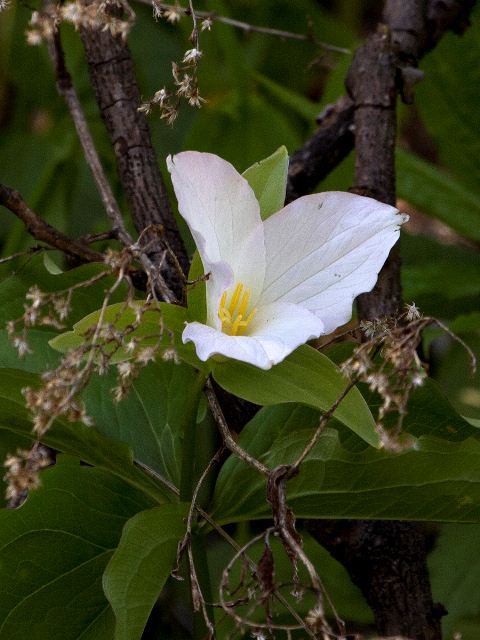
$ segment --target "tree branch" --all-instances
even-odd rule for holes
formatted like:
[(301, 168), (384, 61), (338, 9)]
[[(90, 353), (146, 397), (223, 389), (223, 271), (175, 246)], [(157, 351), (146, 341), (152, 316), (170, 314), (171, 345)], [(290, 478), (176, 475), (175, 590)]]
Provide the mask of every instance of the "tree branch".
[(104, 262), (104, 257), (102, 253), (92, 250), (86, 245), (67, 236), (42, 219), (28, 207), (19, 192), (4, 185), (0, 184), (0, 204), (6, 207), (20, 219), (25, 225), (31, 236), (83, 262)]
[(58, 29), (48, 42), (48, 49), (50, 58), (54, 67), (57, 90), (64, 99), (70, 112), (75, 128), (87, 162), (99, 191), (108, 216), (112, 223), (114, 232), (126, 247), (132, 244), (132, 240), (125, 228), (120, 210), (114, 196), (110, 185), (106, 177), (101, 164), (84, 114), (70, 75), (66, 67)]
[[(75, 126), (88, 165), (98, 188), (108, 216), (111, 220), (116, 237), (130, 250), (134, 249), (134, 243), (124, 223), (122, 215), (100, 161), (84, 114), (70, 75), (66, 67), (59, 33), (57, 29), (48, 43), (50, 57), (54, 67), (58, 92), (64, 98)], [(167, 285), (159, 269), (162, 264), (165, 249), (155, 263), (145, 252), (139, 251), (139, 260), (146, 272), (153, 292), (157, 291), (162, 298), (168, 302), (175, 302), (176, 298)], [(136, 284), (143, 288), (145, 284), (144, 278), (138, 273), (132, 272)]]
[[(389, 2), (389, 8), (385, 11), (384, 18), (392, 33), (392, 40), (398, 63), (403, 86), (400, 87), (403, 99), (410, 104), (413, 98), (411, 87), (422, 77), (415, 64), (437, 44), (446, 31), (451, 31), (460, 34), (469, 26), (469, 15), (476, 0), (428, 0), (425, 17), (423, 23), (415, 10), (408, 16), (403, 6), (393, 7)], [(343, 95), (336, 103), (329, 105), (319, 117), (317, 130), (301, 149), (294, 153), (290, 162), (287, 191), (287, 201), (308, 194), (350, 153), (354, 145), (354, 111), (352, 101)], [(409, 62), (407, 71), (405, 62)]]
[[(354, 106), (353, 121), (356, 155), (353, 191), (392, 204), (396, 202), (395, 179), (396, 100), (398, 91), (406, 102), (412, 102), (413, 86), (418, 79), (417, 62), (439, 36), (438, 29), (434, 38), (430, 34), (433, 8), (439, 9), (441, 3), (415, 0), (386, 0), (383, 19), (385, 23), (357, 50), (348, 74), (347, 89)], [(347, 569), (352, 579), (360, 588), (374, 613), (378, 632), (386, 636), (400, 635), (415, 640), (441, 640), (440, 617), (445, 613), (442, 607), (433, 604), (426, 560), (426, 545), (421, 529), (414, 523), (371, 521), (343, 521), (317, 522), (310, 521), (308, 525), (316, 537)], [(374, 289), (357, 299), (359, 318), (372, 319), (397, 313), (401, 306), (400, 257), (397, 244), (382, 269)], [(451, 28), (462, 13), (465, 18), (465, 4), (456, 6), (457, 12), (450, 13)], [(448, 22), (444, 20), (441, 27), (444, 31)]]
[[(140, 104), (140, 95), (136, 80), (133, 61), (128, 47), (121, 36), (112, 36), (111, 32), (81, 28), (81, 36), (87, 59), (91, 81), (94, 88), (97, 102), (115, 153), (120, 180), (124, 189), (136, 229), (140, 233), (149, 226), (163, 227), (165, 239), (177, 257), (186, 274), (188, 268), (188, 259), (169, 204), (165, 187), (157, 163), (148, 125), (144, 114), (138, 111)], [(166, 260), (162, 268), (166, 282), (180, 300), (182, 296), (183, 284), (181, 276), (171, 261)], [(151, 232), (146, 239), (151, 247), (149, 258), (158, 265), (163, 261), (165, 249), (161, 239)]]

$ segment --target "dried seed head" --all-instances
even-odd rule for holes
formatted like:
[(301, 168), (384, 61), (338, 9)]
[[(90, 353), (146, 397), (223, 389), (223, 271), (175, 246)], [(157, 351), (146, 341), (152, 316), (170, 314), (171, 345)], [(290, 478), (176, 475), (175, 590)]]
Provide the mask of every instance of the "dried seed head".
[(420, 310), (419, 309), (413, 301), (411, 304), (407, 304), (405, 305), (406, 309), (406, 314), (405, 319), (409, 322), (419, 319), (421, 316)]
[(181, 7), (177, 4), (171, 7), (163, 9), (162, 16), (171, 24), (175, 24), (181, 20), (182, 14)]
[(202, 55), (202, 51), (201, 51), (196, 48), (192, 48), (192, 49), (186, 51), (185, 53), (182, 61), (184, 64), (195, 63), (200, 59)]

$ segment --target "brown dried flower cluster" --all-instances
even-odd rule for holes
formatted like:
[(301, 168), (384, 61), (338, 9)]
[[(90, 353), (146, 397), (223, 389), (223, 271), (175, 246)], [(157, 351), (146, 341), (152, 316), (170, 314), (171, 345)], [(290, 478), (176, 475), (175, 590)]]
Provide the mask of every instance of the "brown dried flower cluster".
[(69, 3), (54, 5), (54, 4), (47, 5), (40, 11), (33, 11), (30, 23), (30, 27), (25, 34), (29, 45), (38, 45), (52, 38), (60, 23), (64, 22), (72, 24), (77, 30), (81, 28), (108, 31), (113, 35), (120, 35), (125, 39), (134, 23), (135, 14), (126, 0), (94, 0), (89, 3), (79, 0), (75, 0)]
[(105, 271), (87, 280), (79, 283), (65, 290), (51, 293), (41, 291), (37, 285), (33, 285), (26, 294), (26, 301), (23, 315), (16, 319), (7, 322), (6, 327), (9, 339), (21, 358), (31, 351), (27, 338), (28, 329), (37, 326), (49, 326), (59, 329), (65, 328), (64, 322), (67, 318), (71, 310), (72, 297), (75, 290), (87, 287), (111, 274), (109, 271)]
[[(370, 321), (362, 321), (359, 326), (366, 340), (356, 347), (351, 357), (341, 365), (341, 370), (348, 376), (367, 384), (372, 392), (377, 393), (381, 399), (381, 404), (378, 410), (377, 428), (383, 447), (393, 451), (399, 451), (412, 444), (409, 439), (401, 439), (403, 422), (408, 410), (408, 402), (413, 389), (423, 385), (427, 377), (426, 367), (421, 361), (417, 351), (422, 339), (422, 333), (426, 327), (436, 325), (460, 342), (441, 322), (434, 318), (422, 316), (416, 304), (406, 305), (406, 311), (398, 317), (391, 317)], [(392, 420), (386, 420), (387, 416), (397, 415), (396, 423), (392, 426)], [(468, 352), (473, 356), (467, 346), (462, 342)]]
[(52, 461), (49, 450), (37, 442), (30, 450), (18, 449), (15, 454), (9, 454), (5, 460), (4, 465), (7, 470), (3, 478), (7, 484), (6, 497), (11, 506), (19, 506), (23, 501), (30, 490), (38, 488), (40, 484), (39, 472), (44, 468), (50, 465)]
[(60, 365), (54, 370), (43, 373), (41, 379), (43, 384), (37, 389), (28, 387), (23, 390), (26, 404), (33, 417), (33, 429), (39, 439), (49, 429), (54, 419), (63, 416), (72, 422), (82, 422), (88, 425), (92, 425), (93, 421), (87, 414), (83, 403), (78, 395), (88, 382), (91, 372), (86, 367), (82, 367), (83, 349), (76, 349), (69, 352), (62, 360)]
[[(88, 383), (93, 373), (104, 374), (113, 363), (117, 367), (118, 383), (112, 391), (115, 400), (119, 401), (126, 396), (133, 380), (137, 377), (141, 369), (158, 356), (165, 360), (178, 361), (178, 356), (173, 346), (173, 337), (164, 328), (159, 306), (149, 300), (143, 301), (134, 300), (131, 288), (126, 302), (119, 306), (112, 318), (107, 312), (110, 297), (123, 277), (125, 265), (121, 254), (112, 252), (108, 261), (120, 274), (114, 284), (107, 292), (98, 317), (79, 338), (83, 339), (83, 343), (67, 352), (56, 369), (42, 373), (42, 384), (38, 389), (24, 388), (26, 403), (33, 416), (33, 430), (39, 438), (48, 430), (55, 418), (63, 416), (70, 421), (80, 421), (88, 425), (92, 424), (79, 395)], [(31, 351), (27, 341), (28, 327), (47, 325), (63, 329), (63, 322), (70, 312), (73, 293), (77, 288), (89, 286), (105, 277), (110, 272), (102, 272), (89, 280), (73, 285), (70, 289), (53, 293), (42, 292), (38, 286), (31, 287), (26, 294), (27, 301), (23, 316), (7, 324), (9, 337), (21, 357)], [(136, 336), (135, 332), (139, 329), (147, 311), (149, 315), (149, 324), (153, 323), (152, 334)], [(23, 329), (17, 330), (19, 323)]]

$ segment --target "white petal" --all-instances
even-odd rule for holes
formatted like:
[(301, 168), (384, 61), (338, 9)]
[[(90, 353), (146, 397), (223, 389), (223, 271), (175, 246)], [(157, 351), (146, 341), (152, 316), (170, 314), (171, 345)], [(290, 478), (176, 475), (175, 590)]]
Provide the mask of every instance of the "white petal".
[(264, 224), (267, 264), (264, 288), (261, 296), (262, 304), (277, 301), (299, 304), (317, 315), (324, 323), (327, 334), (351, 318), (353, 300), (358, 294), (369, 291), (373, 288), (380, 270), (399, 235), (399, 226), (408, 218), (397, 212), (395, 208), (372, 199), (343, 192), (329, 192), (300, 198), (266, 220)]
[(209, 326), (196, 322), (187, 324), (182, 335), (183, 342), (194, 342), (196, 349), (196, 353), (200, 360), (205, 361), (214, 355), (221, 355), (252, 364), (263, 369), (269, 369), (272, 365), (267, 354), (258, 341), (248, 336), (230, 336)]
[(275, 303), (259, 309), (249, 328), (251, 334), (244, 336), (230, 336), (211, 327), (196, 322), (187, 324), (182, 336), (183, 342), (194, 342), (199, 359), (205, 361), (214, 355), (221, 355), (252, 364), (265, 370), (280, 362), (300, 345), (312, 338), (317, 337), (323, 333), (323, 324), (320, 319), (305, 309), (291, 304)]
[(311, 339), (316, 338), (325, 333), (324, 323), (320, 318), (302, 306), (283, 302), (275, 302), (259, 308), (248, 328), (249, 336), (259, 341), (265, 351), (269, 357), (272, 364), (279, 363), (299, 346)]
[[(228, 264), (233, 271), (235, 282), (243, 282), (251, 291), (251, 301), (255, 303), (263, 285), (265, 269), (265, 249), (259, 205), (249, 184), (234, 168), (230, 163), (212, 154), (188, 151), (167, 159), (168, 166), (177, 198), (180, 212), (188, 224), (196, 243), (205, 268), (211, 267), (220, 262)], [(207, 293), (207, 301), (211, 314), (215, 315), (219, 301)], [(216, 287), (210, 287), (212, 292)]]

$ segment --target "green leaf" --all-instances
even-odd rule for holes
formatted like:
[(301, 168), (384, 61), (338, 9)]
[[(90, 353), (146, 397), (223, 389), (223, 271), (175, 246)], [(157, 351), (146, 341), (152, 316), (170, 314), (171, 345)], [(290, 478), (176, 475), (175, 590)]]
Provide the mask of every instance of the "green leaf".
[(416, 437), (429, 435), (454, 442), (459, 442), (471, 437), (480, 439), (480, 430), (471, 425), (457, 413), (438, 383), (431, 379), (427, 379), (424, 384), (413, 392), (410, 397), (408, 407), (408, 412), (403, 421), (403, 429)]
[[(158, 309), (153, 308), (144, 312), (138, 327), (129, 334), (129, 340), (135, 338), (138, 342), (137, 348), (131, 353), (122, 348), (118, 349), (112, 345), (105, 345), (105, 351), (112, 354), (110, 362), (116, 363), (133, 358), (138, 349), (148, 346), (160, 346), (166, 349), (173, 347), (181, 359), (199, 369), (208, 371), (208, 366), (198, 360), (193, 344), (183, 344), (181, 337), (187, 317), (186, 308), (171, 304), (160, 303)], [(84, 317), (75, 324), (72, 331), (62, 333), (49, 342), (50, 346), (59, 352), (66, 352), (85, 343), (85, 333), (97, 324), (100, 318), (101, 310), (99, 309)], [(131, 325), (136, 319), (135, 311), (122, 302), (110, 305), (104, 311), (103, 322), (112, 324), (119, 331), (123, 331)], [(140, 306), (146, 304), (140, 301), (136, 303)]]
[[(75, 456), (92, 465), (110, 472), (144, 493), (157, 503), (162, 503), (172, 499), (172, 494), (154, 481), (134, 465), (131, 450), (123, 443), (107, 438), (94, 429), (79, 423), (71, 423), (58, 418), (42, 438), (42, 442), (59, 451)], [(21, 389), (28, 386), (36, 387), (39, 383), (39, 378), (32, 374), (12, 369), (0, 369), (0, 429), (28, 438), (32, 438), (32, 424), (21, 393)]]
[(48, 252), (44, 252), (43, 255), (44, 265), (48, 272), (52, 275), (58, 275), (62, 273), (63, 273), (63, 269), (61, 269), (49, 254)]
[(257, 162), (244, 171), (242, 175), (248, 182), (253, 190), (260, 205), (260, 214), (263, 220), (267, 219), (269, 216), (278, 211), (284, 206), (285, 201), (288, 170), (288, 152), (285, 146), (281, 146), (271, 155), (263, 160)]
[[(8, 321), (21, 317), (24, 312), (25, 296), (29, 288), (35, 284), (44, 292), (48, 293), (59, 292), (88, 281), (104, 272), (108, 272), (108, 268), (103, 264), (94, 264), (84, 265), (54, 276), (45, 269), (42, 255), (37, 255), (26, 259), (20, 259), (13, 264), (11, 274), (0, 281), (0, 298), (2, 302), (0, 309), (0, 326)], [(76, 322), (95, 309), (101, 307), (105, 294), (105, 290), (115, 282), (112, 276), (107, 276), (91, 286), (80, 287), (76, 290), (72, 298), (72, 309), (68, 318), (68, 322)], [(126, 296), (126, 285), (121, 285), (115, 293), (112, 301), (121, 300)]]
[[(325, 603), (328, 619), (334, 618), (328, 600), (334, 604), (338, 614), (347, 624), (347, 629), (352, 621), (365, 625), (373, 624), (373, 614), (358, 588), (352, 582), (345, 568), (337, 561), (317, 542), (306, 531), (302, 530), (303, 548), (306, 555), (318, 569), (326, 592), (329, 596)], [(211, 577), (212, 588), (216, 593), (221, 582), (224, 569), (232, 559), (235, 551), (225, 540), (218, 540), (207, 549), (209, 570)], [(277, 585), (292, 585), (292, 562), (285, 552), (285, 547), (277, 537), (270, 537), (269, 545), (273, 554), (275, 571), (275, 580)], [(297, 613), (304, 619), (315, 604), (313, 594), (306, 592), (301, 599), (293, 599), (290, 588), (281, 590)], [(226, 618), (221, 610), (217, 616), (216, 630), (220, 639), (228, 638), (228, 630), (235, 637), (234, 625), (228, 628)], [(273, 599), (271, 605), (275, 615), (276, 622), (291, 623), (292, 619), (284, 606)], [(265, 549), (264, 541), (260, 540), (248, 548), (248, 555), (257, 564)], [(229, 574), (230, 585), (234, 587), (241, 582), (242, 562), (235, 562)], [(255, 535), (257, 528), (244, 525), (245, 538), (236, 541), (241, 544)], [(309, 580), (306, 570), (300, 563), (299, 570), (301, 584), (308, 584)], [(264, 621), (264, 612), (260, 607), (252, 613), (255, 620)]]
[(185, 533), (184, 519), (187, 511), (186, 504), (163, 505), (163, 506), (139, 513), (127, 522), (123, 530), (121, 540), (104, 573), (103, 582), (104, 591), (116, 616), (115, 640), (140, 640), (149, 615), (174, 565), (178, 543)]
[(435, 167), (405, 150), (397, 148), (397, 182), (399, 196), (420, 209), (427, 214), (444, 222), (461, 234), (476, 241), (480, 241), (480, 192), (468, 188), (452, 175)]
[(0, 579), (2, 586), (0, 597), (0, 640), (42, 640), (48, 639), (75, 640), (113, 640), (113, 617), (102, 590), (102, 574), (119, 540), (124, 523), (136, 513), (152, 506), (143, 494), (106, 472), (80, 465), (76, 460), (60, 457), (56, 466), (42, 473), (42, 485), (39, 490), (31, 493), (23, 506), (16, 510), (6, 510), (0, 513)]
[(480, 324), (480, 311), (459, 315), (454, 320), (449, 323), (449, 327), (454, 333), (458, 334), (465, 333), (473, 331), (478, 331)]
[[(292, 353), (283, 361), (267, 372), (254, 366), (234, 361), (213, 364), (213, 375), (217, 383), (228, 391), (255, 404), (268, 405), (283, 403), (298, 402), (325, 411), (329, 409), (345, 389), (349, 381), (341, 374), (339, 369), (331, 360), (308, 345), (304, 345)], [(342, 402), (334, 414), (336, 418), (373, 446), (379, 446), (379, 440), (375, 428), (375, 421), (366, 403), (358, 389), (353, 388)]]
[[(369, 447), (362, 451), (351, 451), (342, 447), (337, 430), (327, 429), (312, 452), (302, 465), (300, 474), (288, 483), (288, 504), (299, 518), (381, 519), (459, 522), (480, 522), (480, 441), (471, 438), (460, 442), (451, 442), (431, 437), (421, 437), (412, 448), (396, 454)], [(240, 435), (238, 443), (271, 468), (293, 462), (303, 449), (313, 434), (315, 416), (306, 414), (294, 406), (278, 406), (261, 410)], [(265, 498), (265, 479), (232, 454), (223, 466), (218, 478), (211, 514), (220, 523), (236, 522), (269, 517), (270, 510)]]
[[(107, 271), (105, 265), (96, 264), (86, 265), (53, 276), (46, 270), (42, 255), (37, 255), (28, 259), (20, 259), (13, 262), (11, 275), (0, 281), (0, 299), (2, 303), (0, 307), (0, 365), (24, 369), (28, 371), (37, 372), (56, 367), (59, 359), (58, 355), (48, 346), (48, 342), (59, 333), (51, 327), (38, 326), (27, 331), (27, 341), (33, 352), (20, 359), (11, 344), (4, 326), (10, 320), (15, 320), (22, 317), (26, 301), (25, 297), (30, 287), (35, 284), (45, 293), (59, 292), (81, 283), (86, 282)], [(113, 276), (108, 276), (87, 287), (80, 287), (74, 291), (72, 298), (72, 308), (67, 322), (75, 322), (101, 305), (107, 288), (113, 284)], [(126, 287), (122, 284), (112, 298), (114, 302), (126, 294)]]
[(268, 99), (251, 91), (242, 91), (236, 82), (235, 91), (231, 91), (231, 83), (227, 94), (223, 91), (213, 99), (200, 111), (188, 133), (183, 147), (213, 152), (228, 160), (236, 167), (249, 166), (281, 145), (285, 145), (287, 149), (297, 149), (302, 143), (303, 137), (285, 112), (271, 103)]
[(478, 91), (480, 80), (480, 69), (478, 62), (480, 55), (480, 12), (477, 7), (470, 17), (471, 23), (462, 36), (447, 34), (421, 65), (425, 72), (425, 80), (418, 85), (416, 102), (423, 120), (438, 149), (441, 161), (465, 184), (477, 190), (480, 182), (480, 131), (478, 125), (478, 115), (480, 108), (480, 97)]
[(461, 633), (462, 640), (477, 640), (479, 636), (480, 624), (480, 593), (478, 589), (480, 578), (480, 527), (469, 525), (444, 525), (432, 553), (429, 558), (429, 566), (434, 599), (444, 605), (449, 613), (442, 620), (442, 626), (445, 637), (453, 637), (454, 632)]
[(253, 70), (252, 75), (255, 79), (266, 91), (269, 94), (280, 103), (304, 119), (308, 124), (313, 125), (316, 117), (320, 111), (318, 103), (308, 99), (303, 95), (294, 91), (264, 75)]
[(42, 329), (29, 329), (27, 335), (27, 341), (30, 351), (20, 359), (17, 349), (12, 345), (6, 330), (0, 329), (0, 367), (7, 368), (13, 368), (35, 373), (40, 373), (46, 370), (57, 368), (60, 358), (59, 354), (51, 349), (48, 342), (57, 336), (55, 332)]
[(183, 437), (184, 413), (196, 379), (196, 372), (191, 366), (158, 360), (142, 369), (139, 375), (132, 383), (128, 396), (117, 404), (113, 401), (111, 390), (116, 384), (116, 372), (92, 378), (83, 395), (88, 415), (92, 416), (95, 422), (96, 429), (109, 438), (124, 442), (132, 448), (135, 458), (158, 472), (179, 487)]

